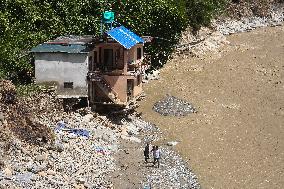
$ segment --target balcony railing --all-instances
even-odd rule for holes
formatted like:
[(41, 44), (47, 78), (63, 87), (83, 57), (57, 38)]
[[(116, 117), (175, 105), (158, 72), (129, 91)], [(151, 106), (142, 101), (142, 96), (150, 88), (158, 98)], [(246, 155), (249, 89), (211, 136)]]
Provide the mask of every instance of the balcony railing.
[(101, 81), (102, 80), (102, 76), (100, 71), (90, 71), (92, 72), (88, 72), (88, 80), (93, 81)]

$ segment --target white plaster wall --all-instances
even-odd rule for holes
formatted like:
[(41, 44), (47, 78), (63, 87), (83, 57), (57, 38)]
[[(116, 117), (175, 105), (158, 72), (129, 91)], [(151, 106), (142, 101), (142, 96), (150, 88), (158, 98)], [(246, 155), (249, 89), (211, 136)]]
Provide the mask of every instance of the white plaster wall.
[(88, 54), (80, 54), (58, 53), (35, 53), (35, 75), (37, 83), (47, 82), (51, 82), (56, 81), (59, 85), (63, 85), (65, 81), (66, 82), (73, 82), (73, 87), (87, 87), (86, 77), (88, 72)]

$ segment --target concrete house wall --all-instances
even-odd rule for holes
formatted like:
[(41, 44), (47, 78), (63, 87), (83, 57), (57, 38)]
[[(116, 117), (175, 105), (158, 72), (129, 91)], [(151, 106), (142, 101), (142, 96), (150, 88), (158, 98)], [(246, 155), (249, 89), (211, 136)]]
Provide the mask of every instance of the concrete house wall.
[[(105, 65), (104, 54), (104, 49), (113, 49), (113, 58), (114, 62), (116, 59), (115, 55), (116, 56), (115, 52), (120, 51), (120, 55), (116, 61), (116, 65), (112, 71), (103, 75), (104, 78), (118, 96), (121, 102), (126, 102), (128, 101), (127, 92), (127, 80), (133, 80), (134, 87), (133, 90), (133, 97), (137, 96), (143, 92), (142, 88), (141, 75), (136, 76), (130, 75), (128, 73), (128, 64), (131, 62), (137, 61), (137, 48), (141, 48), (141, 56), (142, 54), (143, 56), (143, 44), (138, 44), (128, 50), (118, 43), (100, 43), (102, 44), (98, 44), (94, 50), (98, 53), (97, 59), (98, 65), (96, 66), (100, 67)], [(117, 74), (116, 70), (121, 70), (121, 74)], [(96, 93), (99, 97), (100, 95), (104, 96), (104, 94), (102, 93)], [(139, 84), (138, 85), (138, 80), (140, 80)], [(99, 54), (101, 51), (101, 57)], [(142, 55), (141, 61), (143, 59)]]
[(142, 82), (141, 81), (139, 85), (138, 83), (138, 79), (136, 78), (141, 76), (134, 77), (136, 76), (111, 76), (105, 75), (104, 77), (107, 82), (111, 85), (113, 89), (118, 95), (119, 99), (123, 102), (127, 102), (127, 79), (132, 79), (134, 82), (134, 86), (133, 93), (134, 97), (135, 97), (143, 92), (142, 86)]
[(51, 53), (35, 53), (35, 75), (37, 83), (51, 83), (53, 82), (57, 84), (59, 93), (64, 94), (64, 82), (73, 82), (73, 90), (68, 92), (74, 95), (78, 95), (87, 96), (88, 94), (88, 84), (86, 78), (88, 71), (88, 54), (86, 53), (82, 54), (78, 53), (74, 54), (68, 53), (57, 53), (53, 52)]

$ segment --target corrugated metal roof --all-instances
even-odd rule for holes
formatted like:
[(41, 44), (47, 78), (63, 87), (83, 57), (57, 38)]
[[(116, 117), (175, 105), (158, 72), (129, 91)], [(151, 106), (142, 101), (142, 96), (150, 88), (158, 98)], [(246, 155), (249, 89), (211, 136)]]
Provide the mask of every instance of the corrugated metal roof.
[(123, 26), (122, 26), (115, 28), (107, 32), (108, 35), (116, 41), (122, 45), (127, 49), (129, 49), (139, 43), (144, 43), (144, 40), (140, 37), (134, 33)]
[(70, 35), (66, 36), (62, 36), (58, 37), (57, 38), (53, 40), (50, 40), (47, 42), (44, 43), (56, 44), (57, 42), (57, 44), (61, 43), (76, 44), (85, 44), (90, 43), (94, 41), (94, 36), (90, 35), (77, 36), (75, 35)]
[(77, 44), (65, 44), (67, 45), (61, 44), (53, 44), (43, 43), (45, 44), (40, 44), (35, 47), (31, 49), (31, 52), (53, 52), (70, 53), (87, 53), (91, 51), (92, 49), (89, 47), (85, 45)]

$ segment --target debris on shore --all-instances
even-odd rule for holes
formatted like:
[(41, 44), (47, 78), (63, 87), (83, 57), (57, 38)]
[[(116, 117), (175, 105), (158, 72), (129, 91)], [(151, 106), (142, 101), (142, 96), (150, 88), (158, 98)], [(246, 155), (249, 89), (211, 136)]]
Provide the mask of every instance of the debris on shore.
[(185, 116), (191, 113), (195, 113), (196, 111), (196, 110), (193, 106), (193, 105), (188, 102), (185, 101), (177, 98), (173, 96), (167, 95), (165, 98), (155, 103), (153, 107), (153, 110), (159, 113), (164, 116)]
[[(283, 25), (284, 17), (284, 3), (277, 3), (273, 5), (267, 15), (262, 17), (251, 14), (237, 19), (235, 18), (224, 17), (213, 20), (210, 28), (206, 27), (201, 28), (196, 35), (193, 34), (191, 28), (189, 28), (183, 32), (178, 46), (177, 46), (175, 54), (178, 56), (188, 56), (199, 57), (206, 54), (208, 52), (214, 52), (219, 53), (218, 49), (229, 43), (226, 38), (226, 36), (231, 34), (251, 31), (258, 28), (263, 27), (269, 26), (274, 27)], [(192, 41), (200, 41), (197, 43), (192, 45)]]
[[(141, 151), (145, 142), (151, 142), (159, 140), (161, 133), (158, 128), (150, 123), (144, 121), (135, 114), (123, 116), (100, 115), (85, 108), (72, 112), (64, 112), (62, 104), (56, 97), (56, 95), (47, 91), (38, 93), (27, 97), (18, 97), (11, 82), (1, 81), (1, 86), (5, 84), (5, 90), (1, 87), (0, 118), (0, 188), (62, 188), (96, 188), (100, 189), (111, 188), (118, 188), (113, 180), (108, 178), (110, 174), (121, 169), (117, 160), (117, 155), (121, 150), (126, 151), (130, 149), (123, 147), (123, 142), (126, 142)], [(179, 156), (171, 149), (166, 145), (161, 147), (164, 157), (161, 162), (161, 168), (159, 169), (144, 167), (143, 171), (129, 170), (130, 174), (140, 174), (135, 184), (140, 187), (142, 183), (150, 183), (159, 188), (182, 188), (179, 186), (186, 186), (183, 188), (196, 188), (199, 184), (195, 176)], [(5, 101), (8, 87), (6, 87), (7, 82), (10, 86), (14, 96), (13, 101)], [(136, 155), (134, 161), (139, 162), (143, 155)], [(172, 187), (172, 181), (176, 182), (176, 187)], [(130, 180), (129, 183), (135, 182)]]

